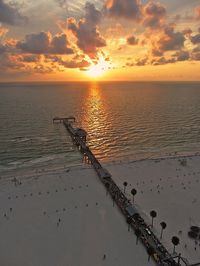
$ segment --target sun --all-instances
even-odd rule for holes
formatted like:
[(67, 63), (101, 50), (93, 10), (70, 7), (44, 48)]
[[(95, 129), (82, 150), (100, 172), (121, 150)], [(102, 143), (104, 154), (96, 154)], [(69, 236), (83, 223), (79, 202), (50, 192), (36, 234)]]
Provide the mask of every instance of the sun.
[(97, 64), (93, 63), (92, 64), (88, 69), (87, 72), (86, 70), (88, 76), (92, 78), (98, 78), (104, 75), (105, 73), (109, 68), (109, 62), (104, 59), (106, 58), (100, 58)]

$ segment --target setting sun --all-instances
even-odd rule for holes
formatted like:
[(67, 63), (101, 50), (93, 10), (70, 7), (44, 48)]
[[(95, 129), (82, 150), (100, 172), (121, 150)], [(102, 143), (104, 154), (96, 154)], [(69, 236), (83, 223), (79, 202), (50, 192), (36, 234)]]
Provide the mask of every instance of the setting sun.
[(105, 58), (100, 58), (97, 64), (95, 64), (93, 63), (90, 68), (86, 72), (89, 77), (93, 78), (97, 78), (102, 76), (109, 68), (109, 62), (104, 59)]

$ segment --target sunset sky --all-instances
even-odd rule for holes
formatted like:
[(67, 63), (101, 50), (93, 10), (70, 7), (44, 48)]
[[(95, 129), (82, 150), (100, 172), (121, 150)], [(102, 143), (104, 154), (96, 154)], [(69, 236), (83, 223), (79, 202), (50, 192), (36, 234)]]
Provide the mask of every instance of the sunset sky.
[(76, 0), (25, 0), (0, 0), (0, 81), (64, 81), (73, 80), (77, 81), (97, 79), (102, 80), (200, 80), (200, 0), (162, 0), (158, 1), (136, 0), (96, 0), (92, 1)]

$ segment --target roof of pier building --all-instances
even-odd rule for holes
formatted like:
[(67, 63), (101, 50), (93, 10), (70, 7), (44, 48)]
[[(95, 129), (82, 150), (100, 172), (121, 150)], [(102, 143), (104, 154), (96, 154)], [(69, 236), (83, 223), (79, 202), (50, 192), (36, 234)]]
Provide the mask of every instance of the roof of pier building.
[(86, 137), (87, 135), (87, 133), (84, 129), (78, 128), (76, 129), (75, 130), (75, 134), (80, 137), (83, 138), (81, 137)]

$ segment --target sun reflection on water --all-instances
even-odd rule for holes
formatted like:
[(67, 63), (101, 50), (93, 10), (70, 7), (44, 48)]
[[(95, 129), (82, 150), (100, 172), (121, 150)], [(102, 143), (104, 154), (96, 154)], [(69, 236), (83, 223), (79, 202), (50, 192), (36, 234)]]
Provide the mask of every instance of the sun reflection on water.
[(111, 126), (108, 117), (108, 112), (107, 105), (106, 105), (100, 88), (98, 84), (96, 83), (92, 83), (88, 89), (88, 92), (85, 101), (84, 105), (85, 117), (84, 125), (87, 130), (89, 134), (88, 140), (88, 144), (99, 158), (105, 157), (107, 152), (109, 151), (109, 148), (106, 135), (109, 130), (110, 126)]

